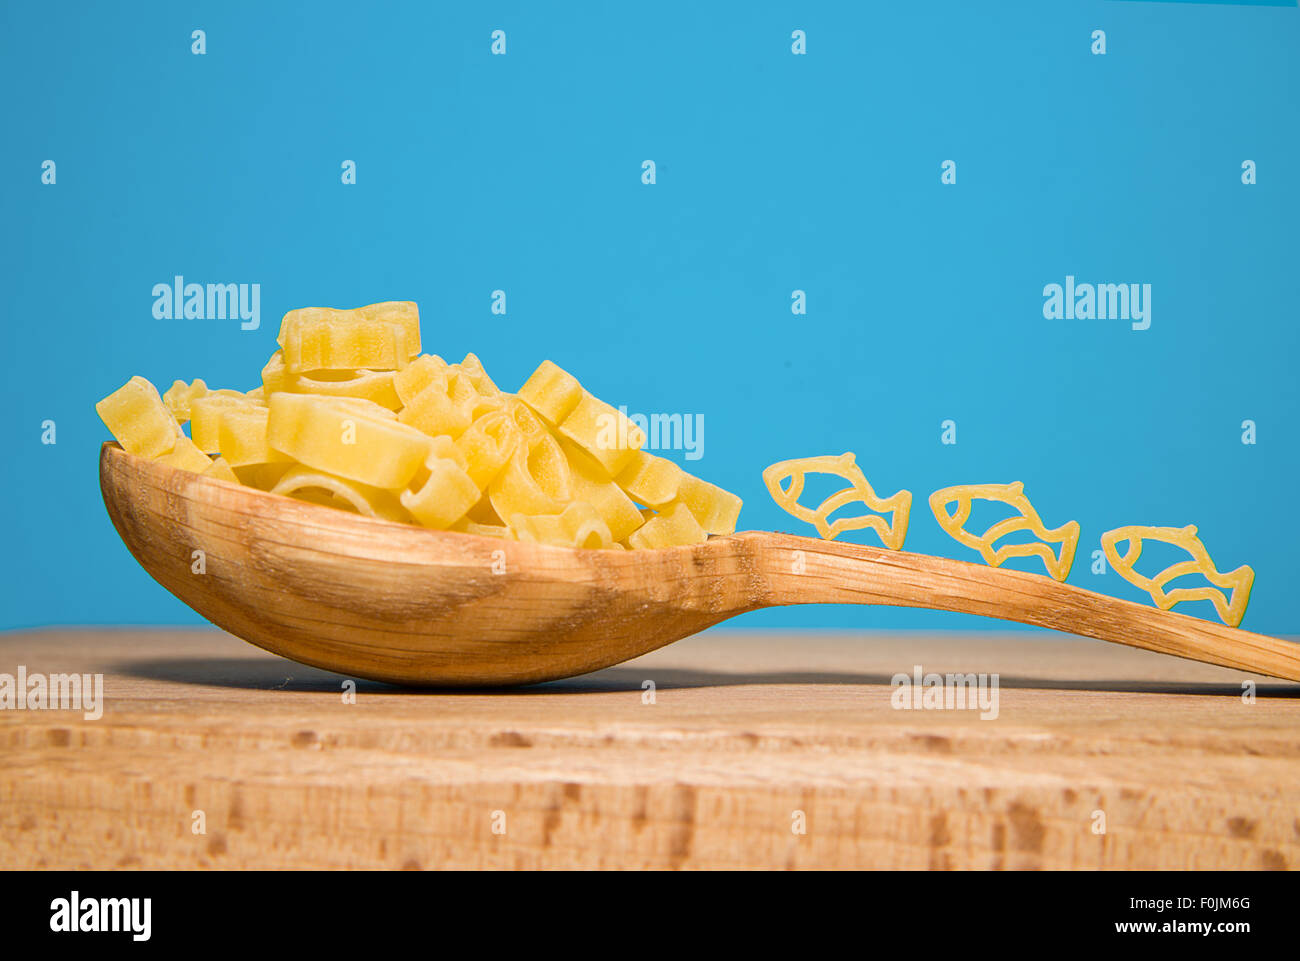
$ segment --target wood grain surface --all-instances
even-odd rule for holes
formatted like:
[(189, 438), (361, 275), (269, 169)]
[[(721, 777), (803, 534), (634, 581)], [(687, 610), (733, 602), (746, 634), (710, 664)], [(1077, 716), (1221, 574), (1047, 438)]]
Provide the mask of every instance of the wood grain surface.
[[(215, 630), (114, 629), (19, 632), (0, 635), (0, 672), (104, 672), (106, 709), (97, 721), (73, 711), (0, 710), (0, 868), (1287, 868), (1300, 862), (1300, 686), (1160, 655), (1056, 634), (762, 634), (713, 631), (588, 676), (510, 691), (427, 692), (358, 681), (354, 703), (344, 703), (342, 677), (277, 658)], [(998, 672), (999, 717), (981, 721), (978, 711), (893, 709), (889, 678), (919, 665), (927, 672)], [(1241, 697), (1245, 679), (1258, 683), (1253, 704)]]

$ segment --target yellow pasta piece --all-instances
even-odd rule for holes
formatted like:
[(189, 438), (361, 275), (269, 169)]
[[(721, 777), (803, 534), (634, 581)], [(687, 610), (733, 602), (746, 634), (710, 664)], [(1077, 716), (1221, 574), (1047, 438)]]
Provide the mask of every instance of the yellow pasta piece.
[(430, 449), (430, 439), (415, 428), (367, 412), (371, 408), (382, 411), (377, 405), (355, 399), (332, 398), (282, 392), (269, 397), (268, 441), (273, 448), (311, 467), (342, 478), (381, 488), (394, 489), (405, 487), (424, 464)]
[[(1197, 528), (1190, 525), (1182, 528), (1137, 526), (1122, 527), (1103, 533), (1101, 540), (1102, 548), (1110, 564), (1122, 577), (1150, 594), (1157, 607), (1165, 611), (1184, 601), (1210, 600), (1223, 621), (1230, 626), (1237, 627), (1243, 619), (1253, 585), (1254, 570), (1246, 564), (1228, 573), (1219, 573), (1197, 533)], [(1181, 548), (1191, 555), (1191, 560), (1175, 563), (1149, 579), (1137, 573), (1134, 568), (1146, 539), (1161, 541)], [(1214, 587), (1178, 588), (1166, 591), (1165, 586), (1176, 578), (1191, 574), (1202, 574)], [(1128, 541), (1128, 548), (1121, 556), (1117, 546), (1120, 541)], [(1231, 598), (1216, 588), (1231, 588)]]
[(209, 466), (202, 472), (207, 476), (237, 484), (241, 481), (228, 462), (221, 456), (211, 459)]
[(484, 494), (467, 513), (464, 520), (485, 526), (493, 526), (506, 527), (505, 521), (497, 513), (488, 495)]
[(124, 450), (132, 454), (150, 458), (155, 458), (172, 450), (182, 432), (171, 410), (164, 403), (153, 384), (143, 377), (133, 376), (128, 382), (96, 404), (96, 411)]
[(448, 458), (431, 459), (427, 463), (428, 475), (420, 489), (401, 491), (400, 502), (425, 527), (444, 529), (462, 518), (481, 496), (480, 490), (465, 470)]
[[(801, 520), (814, 525), (822, 538), (830, 540), (847, 530), (870, 529), (876, 532), (887, 549), (901, 550), (908, 527), (912, 497), (909, 491), (903, 490), (888, 498), (879, 498), (856, 463), (854, 454), (847, 452), (838, 456), (827, 455), (789, 460), (773, 464), (763, 471), (763, 480), (772, 497), (782, 509)], [(806, 473), (830, 474), (847, 480), (850, 486), (831, 495), (813, 510), (798, 503), (806, 482)], [(845, 516), (830, 522), (830, 514), (853, 503), (860, 503), (872, 511), (893, 514), (890, 524), (878, 515)]]
[(508, 526), (493, 524), (478, 523), (471, 520), (466, 516), (452, 525), (447, 529), (459, 532), (504, 539), (516, 540), (517, 536)]
[[(548, 494), (563, 503), (573, 499), (572, 470), (557, 439), (548, 434), (528, 450), (526, 461), (529, 473)], [(522, 450), (522, 445), (515, 450)]]
[(650, 518), (627, 538), (626, 544), (633, 549), (655, 549), (699, 543), (707, 540), (707, 532), (698, 522), (689, 507), (684, 502), (676, 502)]
[(318, 308), (302, 308), (290, 311), (284, 316), (277, 340), (281, 347), (292, 336), (295, 326), (306, 323), (312, 323), (323, 319), (344, 322), (380, 323), (395, 326), (401, 329), (403, 339), (409, 352), (408, 358), (414, 357), (420, 353), (420, 334), (418, 308), (414, 302), (393, 302), (389, 301), (352, 309)]
[(542, 420), (528, 405), (511, 395), (505, 395), (503, 399), (503, 409), (511, 418), (520, 432), (525, 446), (530, 450), (542, 443), (555, 439)]
[(195, 379), (190, 385), (180, 380), (175, 380), (172, 385), (162, 396), (163, 402), (170, 409), (180, 425), (186, 423), (190, 418), (189, 407), (192, 401), (207, 394), (208, 390), (206, 383), (201, 379)]
[(353, 413), (369, 418), (393, 422), (397, 421), (398, 414), (374, 402), (362, 398), (344, 397), (321, 398), (335, 409)]
[(560, 514), (531, 516), (520, 513), (513, 516), (510, 525), (519, 540), (559, 546), (590, 549), (608, 548), (614, 543), (610, 531), (592, 504), (582, 501), (577, 501), (568, 505)]
[(518, 397), (526, 403), (552, 426), (560, 424), (577, 406), (583, 397), (583, 389), (577, 379), (549, 360), (544, 360), (518, 391)]
[(199, 449), (209, 454), (220, 452), (232, 467), (289, 460), (286, 455), (273, 449), (269, 444), (267, 434), (268, 408), (241, 395), (234, 396), (210, 394), (191, 403), (191, 434)]
[(262, 372), (263, 386), (259, 389), (263, 394), (284, 391), (363, 399), (393, 411), (399, 410), (402, 404), (395, 387), (395, 372), (386, 370), (324, 370), (290, 375), (285, 366), (282, 351), (276, 351)]
[(450, 364), (444, 373), (447, 394), (455, 401), (467, 407), (471, 407), (482, 402), (485, 398), (478, 390), (473, 381), (465, 370), (459, 364)]
[(472, 422), (471, 407), (465, 404), (456, 402), (448, 393), (445, 379), (441, 383), (436, 380), (408, 401), (398, 415), (398, 420), (431, 436), (444, 435), (454, 438), (460, 436)]
[[(407, 491), (418, 492), (426, 487), (434, 470), (440, 462), (449, 461), (460, 471), (467, 472), (468, 464), (463, 453), (448, 436), (429, 437), (430, 447), (424, 463), (413, 476), (407, 487)], [(484, 497), (482, 489), (476, 488), (474, 505)]]
[(496, 411), (478, 418), (455, 440), (455, 445), (463, 458), (469, 474), (479, 488), (484, 489), (498, 475), (517, 446), (522, 444), (522, 434), (512, 418), (504, 411)]
[(283, 319), (278, 341), (282, 349), (285, 369), (290, 374), (328, 370), (397, 370), (406, 366), (410, 358), (419, 353), (418, 335), (412, 338), (410, 325), (381, 313), (367, 314), (368, 308), (341, 310), (326, 308), (303, 308), (287, 313)]
[(472, 418), (500, 406), (501, 391), (491, 381), (474, 355), (470, 353), (462, 364), (448, 364), (438, 355), (420, 355), (405, 368), (394, 373), (394, 383), (398, 396), (404, 405), (411, 405), (416, 397), (435, 386), (455, 405), (465, 408)]
[(261, 375), (263, 394), (263, 399), (273, 393), (287, 390), (289, 376), (284, 363), (282, 350), (277, 350), (270, 358), (262, 370)]
[(719, 487), (683, 471), (678, 490), (678, 501), (686, 506), (702, 529), (709, 534), (727, 534), (734, 533), (742, 505), (742, 499)]
[[(1055, 530), (1046, 529), (1041, 519), (1024, 494), (1021, 481), (1008, 484), (961, 485), (942, 489), (931, 494), (929, 501), (934, 516), (944, 531), (961, 543), (979, 551), (988, 565), (997, 567), (1010, 557), (1038, 557), (1042, 559), (1050, 576), (1060, 581), (1065, 581), (1071, 568), (1078, 542), (1080, 527), (1076, 521), (1070, 521)], [(1011, 517), (994, 524), (981, 535), (973, 535), (963, 528), (970, 516), (973, 499), (985, 499), (1008, 504), (1020, 512), (1021, 516)], [(1061, 543), (1059, 555), (1053, 553), (1046, 543), (1011, 544), (995, 549), (992, 544), (999, 538), (1018, 531), (1028, 531), (1047, 543)], [(947, 505), (957, 504), (956, 509), (950, 512)]]
[(429, 449), (424, 466), (416, 472), (409, 486), (412, 490), (421, 487), (427, 478), (428, 462), (441, 459), (449, 459), (463, 470), (468, 470), (469, 464), (460, 447), (448, 437), (444, 435), (429, 438)]
[(409, 352), (408, 359), (417, 356), (421, 350), (421, 337), (418, 307), (415, 302), (397, 301), (387, 301), (356, 308), (355, 312), (365, 320), (395, 324), (403, 329)]
[(220, 450), (220, 410), (218, 405), (210, 402), (191, 407), (190, 429), (192, 440), (200, 450), (210, 455), (218, 454)]
[(466, 355), (459, 365), (480, 395), (487, 397), (499, 396), (502, 392), (490, 378), (478, 357), (471, 352)]
[(260, 406), (264, 406), (262, 399), (257, 396), (231, 389), (219, 389), (215, 390), (205, 390), (202, 394), (197, 393), (189, 399), (186, 409), (186, 420), (193, 420), (193, 406), (200, 401), (205, 402), (201, 406), (210, 413), (214, 408), (207, 403), (216, 400), (220, 403), (222, 398), (232, 399), (232, 403), (245, 402)]
[(287, 459), (272, 463), (262, 463), (241, 465), (233, 467), (233, 471), (240, 483), (264, 491), (271, 491), (290, 468), (295, 466), (293, 461)]
[(196, 379), (191, 385), (177, 379), (163, 396), (164, 403), (171, 409), (180, 424), (187, 422), (190, 417), (190, 405), (196, 400), (206, 397), (218, 396), (251, 397), (251, 392), (245, 392), (229, 389), (210, 390), (202, 379)]
[(636, 505), (618, 485), (608, 478), (600, 464), (570, 441), (561, 439), (560, 446), (570, 466), (573, 495), (575, 500), (590, 503), (607, 526), (614, 541), (623, 541), (645, 521)]
[(535, 515), (558, 514), (572, 498), (572, 484), (570, 467), (558, 443), (548, 436), (529, 451), (523, 444), (517, 447), (498, 475), (488, 487), (489, 498), (497, 516), (509, 518), (517, 514)]
[(232, 467), (288, 460), (286, 456), (269, 445), (267, 436), (269, 408), (263, 407), (248, 407), (232, 406), (222, 411), (220, 421), (219, 450)]
[(439, 355), (418, 355), (408, 366), (394, 373), (394, 386), (402, 405), (410, 403), (411, 399), (431, 385), (437, 379), (445, 379), (445, 373), (448, 365)]
[[(290, 468), (271, 489), (271, 493), (293, 496), (315, 503), (349, 509), (364, 516), (401, 522), (409, 522), (410, 516), (392, 492), (335, 476), (300, 465)], [(318, 492), (328, 492), (329, 498), (320, 497)]]
[(265, 404), (242, 395), (219, 394), (210, 392), (203, 396), (192, 400), (189, 407), (191, 437), (198, 448), (205, 453), (212, 454), (219, 452), (221, 443), (220, 432), (223, 412), (233, 407), (246, 408), (265, 408)]
[(619, 473), (631, 460), (637, 450), (645, 445), (644, 433), (623, 413), (585, 391), (578, 403), (559, 425), (559, 433), (593, 456), (611, 477)]
[(212, 466), (213, 462), (211, 458), (197, 447), (190, 438), (182, 434), (176, 440), (176, 444), (172, 451), (158, 457), (157, 461), (180, 469), (198, 473), (204, 473)]
[(638, 449), (615, 479), (619, 486), (635, 501), (653, 507), (663, 507), (675, 499), (685, 471), (672, 461)]
[(306, 487), (301, 489), (287, 492), (282, 492), (283, 496), (287, 496), (297, 500), (331, 508), (344, 510), (351, 513), (358, 513), (355, 506), (326, 489), (313, 487)]
[(459, 364), (449, 365), (445, 373), (448, 393), (454, 402), (468, 410), (472, 419), (501, 408), (504, 402), (504, 395), (492, 385), (489, 390), (482, 379), (475, 371), (467, 369)]

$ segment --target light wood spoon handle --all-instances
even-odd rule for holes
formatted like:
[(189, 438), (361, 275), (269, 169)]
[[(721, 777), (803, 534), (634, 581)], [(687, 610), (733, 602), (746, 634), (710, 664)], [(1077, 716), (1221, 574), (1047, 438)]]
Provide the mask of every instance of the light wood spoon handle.
[(754, 539), (768, 591), (767, 606), (812, 603), (877, 604), (953, 611), (1006, 619), (1223, 666), (1300, 681), (1300, 644), (1126, 601), (1057, 582), (1048, 577), (925, 555), (780, 534), (757, 532), (739, 535), (739, 539)]

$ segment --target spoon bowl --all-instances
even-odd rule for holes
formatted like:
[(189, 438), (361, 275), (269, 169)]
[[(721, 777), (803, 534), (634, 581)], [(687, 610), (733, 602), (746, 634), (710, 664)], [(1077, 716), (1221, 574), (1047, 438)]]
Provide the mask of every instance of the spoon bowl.
[(857, 603), (933, 608), (1003, 618), (1291, 680), (1300, 680), (1300, 645), (1089, 592), (1041, 576), (930, 556), (765, 532), (713, 537), (703, 544), (655, 550), (581, 550), (435, 530), (365, 517), (158, 464), (106, 442), (100, 453), (100, 484), (108, 514), (127, 548), (153, 578), (212, 623), (271, 653), (345, 675), (407, 685), (457, 687), (520, 685), (580, 675), (634, 658), (748, 610), (800, 603)]

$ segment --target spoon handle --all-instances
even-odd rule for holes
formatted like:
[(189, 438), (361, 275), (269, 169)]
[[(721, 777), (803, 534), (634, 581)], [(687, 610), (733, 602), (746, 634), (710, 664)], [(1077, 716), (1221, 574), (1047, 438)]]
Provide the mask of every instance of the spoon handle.
[(1054, 581), (1049, 577), (926, 555), (774, 533), (755, 532), (737, 535), (752, 547), (766, 590), (763, 605), (778, 606), (811, 603), (875, 604), (954, 611), (1009, 620), (1300, 682), (1300, 644), (1115, 598)]

